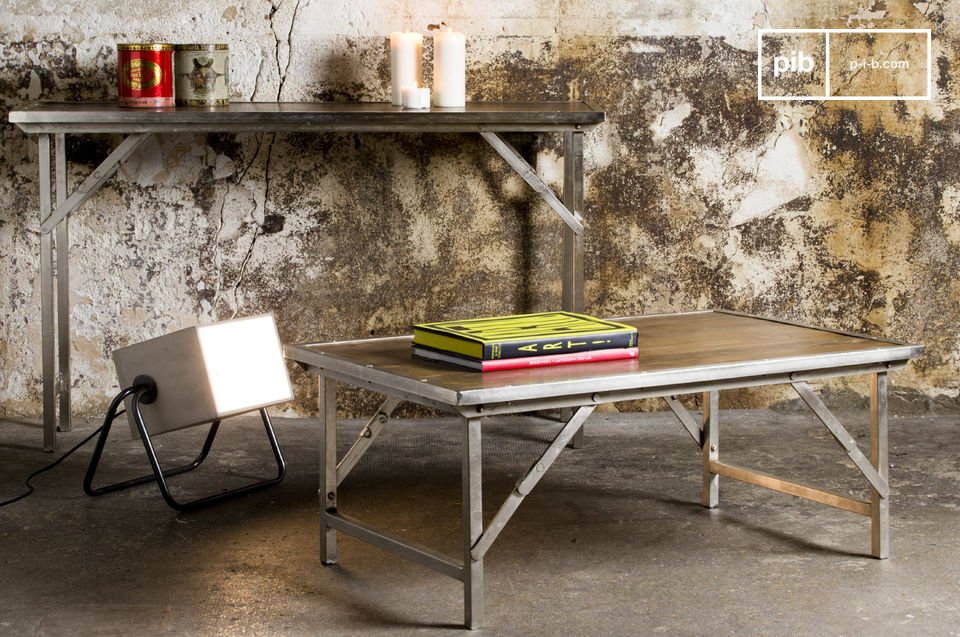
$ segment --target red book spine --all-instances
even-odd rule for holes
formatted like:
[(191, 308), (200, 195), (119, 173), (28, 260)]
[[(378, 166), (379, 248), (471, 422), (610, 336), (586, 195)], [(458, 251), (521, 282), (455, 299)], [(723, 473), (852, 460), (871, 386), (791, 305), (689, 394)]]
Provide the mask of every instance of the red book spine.
[(486, 360), (481, 362), (483, 372), (546, 366), (615, 360), (633, 358), (638, 358), (638, 347), (631, 348), (617, 348), (527, 357)]

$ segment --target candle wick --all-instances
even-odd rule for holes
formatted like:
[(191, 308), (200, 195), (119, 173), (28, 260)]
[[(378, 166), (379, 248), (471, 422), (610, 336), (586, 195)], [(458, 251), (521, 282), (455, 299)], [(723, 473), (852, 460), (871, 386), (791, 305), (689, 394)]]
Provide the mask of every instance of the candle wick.
[(442, 21), (438, 24), (428, 24), (427, 29), (428, 31), (437, 30), (441, 30), (447, 28), (447, 26), (445, 22)]

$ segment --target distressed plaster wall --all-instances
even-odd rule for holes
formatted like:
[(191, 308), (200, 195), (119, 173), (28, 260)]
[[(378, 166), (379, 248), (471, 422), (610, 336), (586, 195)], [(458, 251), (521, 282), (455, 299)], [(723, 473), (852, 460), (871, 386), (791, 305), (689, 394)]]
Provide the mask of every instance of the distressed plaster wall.
[[(35, 100), (93, 100), (114, 98), (117, 41), (224, 41), (230, 44), (233, 100), (387, 100), (389, 87), (388, 33), (443, 20), (468, 34), (468, 100), (584, 100), (607, 112), (608, 123), (587, 135), (587, 310), (605, 316), (721, 307), (924, 343), (926, 354), (895, 377), (895, 387), (918, 408), (957, 403), (960, 311), (960, 102), (955, 71), (960, 43), (960, 2), (851, 1), (765, 2), (574, 0), (403, 1), (197, 0), (62, 3), (49, 0), (2, 0), (0, 9), (0, 115)], [(559, 302), (559, 222), (479, 137), (456, 135), (263, 135), (155, 136), (71, 221), (75, 404), (78, 415), (97, 416), (116, 389), (108, 353), (118, 346), (199, 322), (273, 310), (285, 342), (402, 333), (415, 321), (556, 307)], [(757, 27), (860, 27), (933, 29), (934, 99), (920, 102), (760, 102), (756, 94)], [(34, 141), (6, 123), (0, 132), (0, 384), (0, 416), (37, 416), (40, 412), (37, 150)], [(558, 138), (511, 135), (511, 140), (559, 190), (562, 161)], [(70, 138), (71, 183), (77, 184), (119, 140), (113, 136)], [(782, 389), (730, 393), (725, 403), (756, 407), (785, 399)], [(293, 412), (310, 413), (314, 399), (311, 380), (299, 374)], [(855, 398), (867, 389), (859, 382), (832, 382), (826, 389)], [(429, 82), (432, 51), (427, 41), (425, 71)], [(369, 399), (353, 394), (351, 410)]]

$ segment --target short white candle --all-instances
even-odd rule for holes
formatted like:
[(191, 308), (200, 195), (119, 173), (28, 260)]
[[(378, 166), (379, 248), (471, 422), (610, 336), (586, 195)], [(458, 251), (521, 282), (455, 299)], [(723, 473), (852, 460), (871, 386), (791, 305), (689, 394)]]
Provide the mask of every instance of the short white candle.
[(413, 32), (393, 32), (390, 36), (391, 74), (392, 104), (397, 106), (402, 105), (402, 87), (410, 85), (419, 86), (422, 82), (422, 47), (423, 35)]
[(430, 107), (430, 89), (413, 86), (406, 86), (402, 88), (402, 104), (404, 108), (417, 109), (426, 109)]
[(465, 107), (465, 34), (447, 29), (434, 32), (434, 74), (433, 105), (439, 107)]

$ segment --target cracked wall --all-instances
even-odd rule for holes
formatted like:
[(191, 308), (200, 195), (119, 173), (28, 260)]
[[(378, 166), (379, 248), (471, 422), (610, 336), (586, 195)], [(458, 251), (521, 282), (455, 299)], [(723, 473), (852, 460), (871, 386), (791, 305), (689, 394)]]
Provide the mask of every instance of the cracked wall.
[[(117, 41), (225, 41), (230, 44), (232, 99), (261, 101), (388, 100), (388, 32), (443, 20), (468, 34), (468, 100), (584, 100), (607, 113), (607, 123), (586, 135), (586, 302), (588, 311), (606, 316), (722, 307), (922, 343), (926, 354), (895, 377), (893, 387), (917, 409), (957, 405), (960, 308), (960, 111), (954, 70), (960, 45), (960, 2), (779, 2), (496, 0), (486, 2), (185, 0), (161, 5), (134, 0), (121, 7), (99, 0), (67, 7), (44, 0), (7, 0), (0, 29), (0, 114), (37, 100), (114, 99)], [(551, 308), (559, 305), (559, 221), (480, 138), (462, 135), (326, 134), (165, 136), (153, 137), (71, 221), (74, 386), (77, 415), (97, 417), (116, 388), (108, 353), (119, 346), (199, 322), (273, 310), (285, 342), (404, 333), (414, 321)], [(932, 28), (934, 99), (922, 102), (759, 102), (756, 93), (756, 28)], [(34, 141), (6, 123), (0, 132), (0, 260), (0, 417), (37, 417), (40, 408), (37, 150)], [(563, 156), (556, 136), (511, 135), (510, 140), (559, 190)], [(76, 185), (120, 140), (112, 135), (69, 138), (70, 182)], [(725, 395), (725, 405), (760, 406), (788, 397), (779, 387)], [(298, 373), (292, 413), (309, 414), (315, 402), (312, 380)], [(860, 381), (828, 383), (827, 391), (854, 399), (867, 390)], [(368, 396), (350, 394), (350, 412), (370, 406)], [(431, 82), (432, 49), (426, 40), (425, 80)]]

